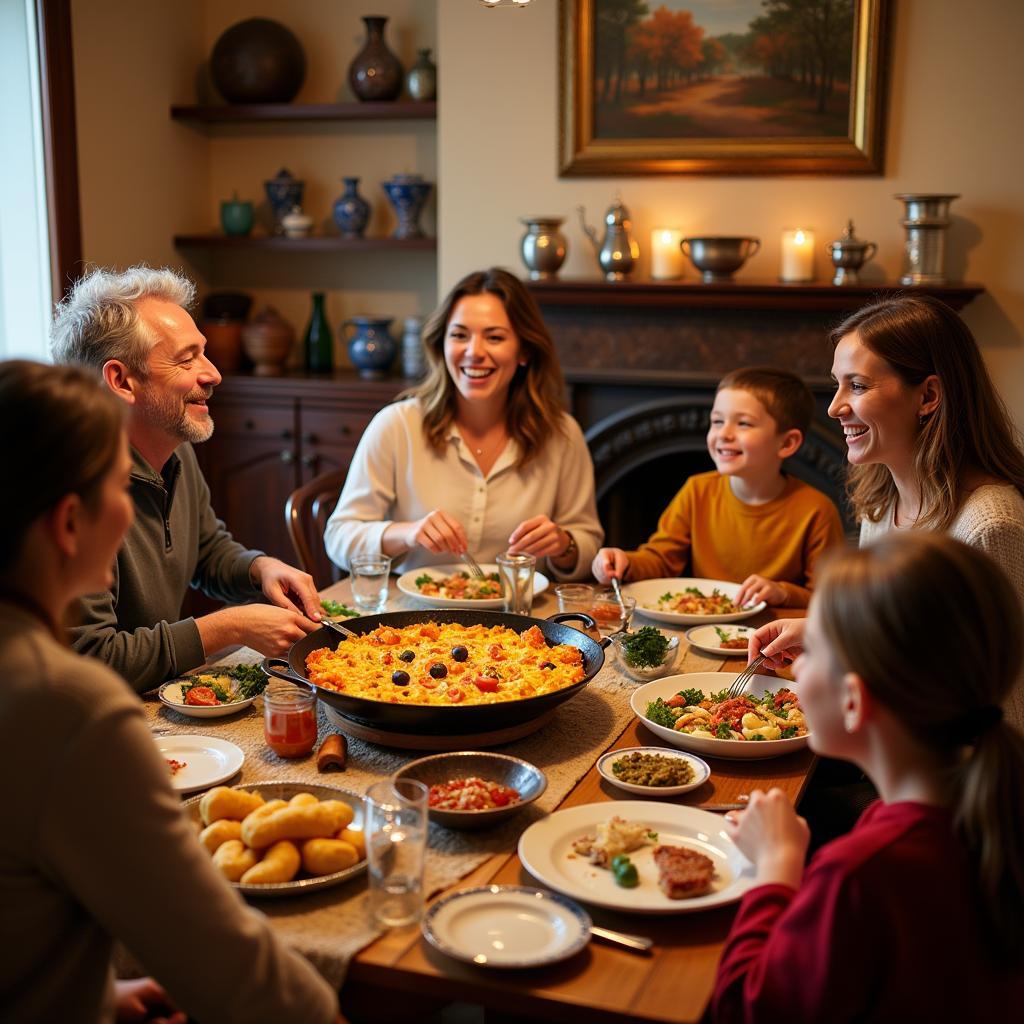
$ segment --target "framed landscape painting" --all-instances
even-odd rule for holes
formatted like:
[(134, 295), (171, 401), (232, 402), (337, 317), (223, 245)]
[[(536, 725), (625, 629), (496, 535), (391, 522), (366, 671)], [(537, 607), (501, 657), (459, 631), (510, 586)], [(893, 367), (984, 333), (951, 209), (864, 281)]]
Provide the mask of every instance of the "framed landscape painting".
[(889, 0), (572, 0), (560, 0), (560, 175), (709, 174), (878, 174), (882, 172), (884, 102), (889, 20)]

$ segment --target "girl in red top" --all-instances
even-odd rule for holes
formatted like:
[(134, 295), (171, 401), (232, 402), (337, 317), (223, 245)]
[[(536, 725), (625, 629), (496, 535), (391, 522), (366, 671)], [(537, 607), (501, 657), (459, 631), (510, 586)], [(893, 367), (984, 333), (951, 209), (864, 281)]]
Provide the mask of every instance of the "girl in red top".
[(728, 816), (733, 839), (756, 866), (759, 885), (744, 897), (720, 963), (710, 1015), (714, 1021), (877, 1021), (1002, 1019), (1020, 1012), (1024, 994), (1024, 740), (1003, 718), (1001, 705), (1018, 674), (1024, 650), (1021, 604), (1005, 576), (986, 555), (943, 534), (891, 532), (866, 548), (845, 550), (829, 562), (812, 601), (804, 652), (795, 665), (796, 683), (815, 752), (855, 762), (881, 793), (849, 834), (823, 847), (804, 868), (809, 831), (780, 790), (752, 794), (748, 810)]

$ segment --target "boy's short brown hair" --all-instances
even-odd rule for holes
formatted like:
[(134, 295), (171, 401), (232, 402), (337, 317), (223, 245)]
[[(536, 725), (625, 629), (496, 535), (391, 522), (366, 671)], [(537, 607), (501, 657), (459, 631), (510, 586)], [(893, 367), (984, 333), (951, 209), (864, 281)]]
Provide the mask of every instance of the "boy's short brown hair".
[(814, 410), (814, 399), (809, 389), (800, 377), (790, 372), (772, 367), (743, 367), (724, 376), (719, 383), (715, 393), (727, 388), (747, 391), (759, 400), (776, 423), (778, 434), (796, 428), (806, 438)]

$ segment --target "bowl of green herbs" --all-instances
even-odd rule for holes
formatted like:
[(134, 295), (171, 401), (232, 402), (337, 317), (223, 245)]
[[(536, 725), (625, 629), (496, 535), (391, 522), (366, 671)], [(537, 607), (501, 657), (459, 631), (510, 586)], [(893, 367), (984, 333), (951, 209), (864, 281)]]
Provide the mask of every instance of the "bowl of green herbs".
[(649, 681), (660, 677), (672, 669), (679, 654), (679, 636), (667, 636), (655, 627), (645, 626), (635, 632), (615, 634), (612, 638), (618, 664), (629, 677), (638, 681)]
[(232, 714), (249, 707), (267, 686), (268, 678), (259, 665), (237, 665), (229, 667), (215, 666), (167, 682), (160, 687), (159, 698), (165, 706), (186, 716), (200, 718), (219, 717)]

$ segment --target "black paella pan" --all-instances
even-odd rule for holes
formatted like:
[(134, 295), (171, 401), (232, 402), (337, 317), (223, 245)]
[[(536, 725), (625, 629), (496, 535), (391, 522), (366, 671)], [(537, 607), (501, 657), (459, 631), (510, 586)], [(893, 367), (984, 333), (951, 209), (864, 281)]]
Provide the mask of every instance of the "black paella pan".
[(471, 734), (513, 726), (533, 720), (578, 694), (602, 667), (608, 638), (598, 642), (564, 621), (577, 621), (592, 629), (594, 621), (581, 613), (565, 613), (542, 619), (497, 612), (461, 610), (433, 610), (392, 612), (346, 620), (344, 626), (361, 636), (381, 626), (398, 628), (430, 622), (507, 627), (521, 633), (532, 626), (539, 627), (549, 646), (566, 644), (580, 648), (583, 660), (584, 678), (571, 686), (538, 696), (491, 704), (446, 706), (397, 704), (344, 694), (311, 683), (306, 672), (306, 658), (312, 651), (328, 646), (333, 649), (346, 640), (330, 627), (321, 627), (291, 646), (287, 659), (267, 657), (261, 665), (267, 674), (314, 689), (317, 697), (349, 719), (368, 727), (395, 732), (445, 736)]

